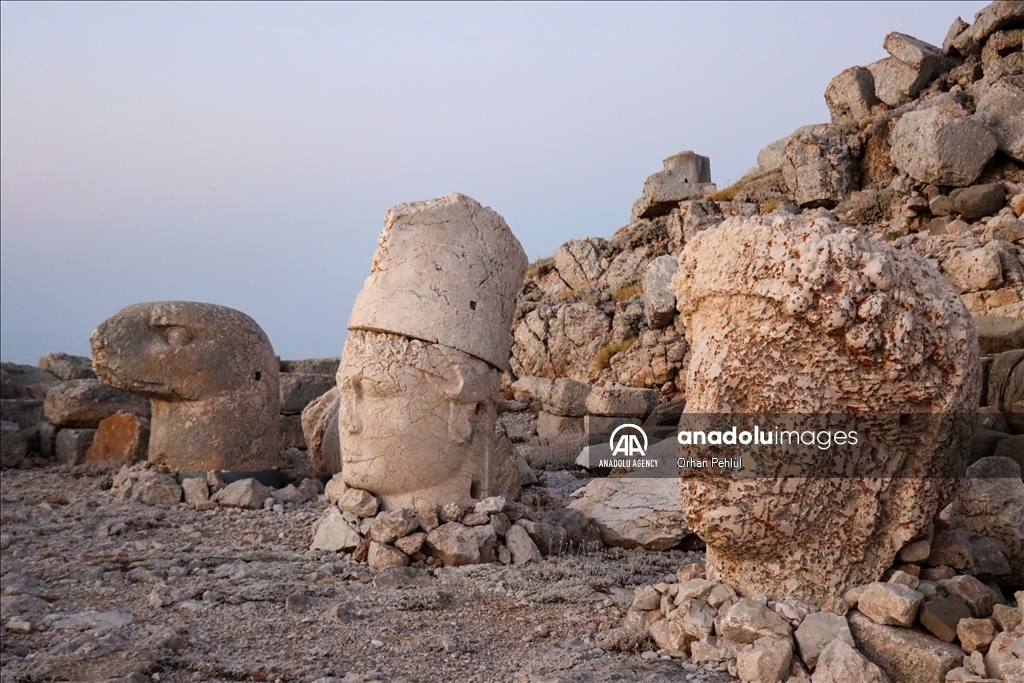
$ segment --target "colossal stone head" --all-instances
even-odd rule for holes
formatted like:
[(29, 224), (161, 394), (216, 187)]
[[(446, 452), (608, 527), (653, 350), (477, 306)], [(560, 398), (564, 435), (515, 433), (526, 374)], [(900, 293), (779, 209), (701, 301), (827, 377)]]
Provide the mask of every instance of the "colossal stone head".
[[(728, 582), (747, 594), (794, 595), (845, 612), (842, 596), (848, 587), (878, 579), (904, 544), (929, 535), (935, 514), (951, 493), (955, 475), (966, 467), (974, 413), (980, 392), (979, 348), (972, 320), (958, 295), (939, 273), (916, 254), (876, 242), (858, 230), (805, 214), (727, 220), (719, 228), (699, 234), (684, 249), (673, 285), (692, 351), (687, 377), (687, 414), (797, 414), (809, 422), (830, 421), (830, 415), (855, 414), (871, 435), (856, 447), (841, 451), (848, 460), (836, 463), (833, 451), (812, 450), (814, 463), (760, 462), (761, 479), (708, 475), (680, 479), (683, 509), (693, 530), (707, 543), (708, 577)], [(872, 476), (841, 476), (846, 467)], [(788, 468), (803, 478), (777, 476)], [(759, 457), (755, 448), (747, 448), (743, 456)]]
[(104, 383), (152, 398), (152, 419), (148, 461), (181, 472), (205, 472), (213, 469), (235, 472), (260, 472), (280, 465), (278, 445), (279, 367), (270, 342), (260, 327), (249, 316), (227, 307), (193, 302), (155, 302), (130, 305), (99, 325), (91, 337), (94, 371)]
[(340, 399), (339, 427), (344, 478), (347, 484), (379, 495), (386, 508), (441, 504), (492, 494), (514, 483), (515, 464), (510, 452), (494, 435), (495, 403), (500, 385), (500, 373), (508, 364), (515, 301), (528, 262), (521, 246), (499, 214), (464, 195), (450, 194), (438, 199), (397, 205), (388, 212), (368, 279), (356, 300), (337, 377)]

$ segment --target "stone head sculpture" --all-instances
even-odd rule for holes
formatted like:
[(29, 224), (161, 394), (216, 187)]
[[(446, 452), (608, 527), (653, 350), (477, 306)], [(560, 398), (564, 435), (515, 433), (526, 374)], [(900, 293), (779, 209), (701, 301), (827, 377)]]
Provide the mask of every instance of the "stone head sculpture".
[(528, 263), (524, 251), (499, 214), (466, 196), (453, 193), (438, 199), (397, 205), (389, 210), (367, 280), (355, 303), (337, 377), (340, 396), (339, 427), (344, 478), (349, 485), (380, 495), (385, 508), (442, 504), (494, 493), (516, 468), (495, 437), (495, 403), (500, 385), (500, 374), (508, 363), (511, 339), (510, 330), (517, 296)]
[(827, 218), (789, 215), (726, 220), (718, 229), (701, 233), (685, 247), (673, 285), (692, 351), (687, 377), (687, 414), (854, 414), (875, 428), (870, 441), (848, 451), (862, 460), (858, 471), (872, 476), (842, 476), (842, 466), (821, 456), (827, 467), (802, 470), (803, 477), (744, 479), (711, 474), (680, 479), (682, 506), (692, 528), (707, 544), (708, 577), (726, 581), (748, 594), (793, 595), (845, 612), (842, 594), (851, 586), (878, 579), (904, 544), (930, 534), (932, 520), (966, 465), (973, 424), (964, 419), (977, 409), (980, 386), (979, 349), (971, 316), (946, 280), (915, 253), (890, 247)]
[(213, 469), (235, 472), (260, 472), (278, 466), (279, 365), (265, 332), (249, 316), (227, 307), (195, 302), (156, 302), (130, 305), (99, 325), (91, 337), (94, 371), (104, 383), (152, 398), (152, 417), (148, 461), (181, 472), (205, 472)]

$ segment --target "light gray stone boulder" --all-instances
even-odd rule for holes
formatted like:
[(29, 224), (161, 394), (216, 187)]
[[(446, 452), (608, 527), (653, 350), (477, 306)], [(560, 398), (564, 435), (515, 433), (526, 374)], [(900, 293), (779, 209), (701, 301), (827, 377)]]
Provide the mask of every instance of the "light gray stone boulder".
[(213, 501), (224, 507), (236, 507), (248, 509), (261, 509), (266, 499), (272, 497), (272, 491), (254, 478), (246, 478), (233, 482), (211, 496)]
[(1020, 0), (1001, 0), (991, 3), (982, 8), (975, 16), (974, 24), (957, 32), (957, 36), (951, 40), (952, 47), (963, 56), (967, 56), (980, 53), (985, 42), (993, 33), (1004, 29), (1019, 28), (1024, 24), (1024, 3)]
[(300, 415), (307, 405), (330, 390), (335, 384), (335, 379), (333, 375), (327, 375), (304, 373), (282, 373), (279, 380), (280, 400), (280, 408), (283, 415)]
[(49, 389), (61, 383), (61, 379), (49, 372), (35, 366), (4, 362), (0, 364), (0, 399), (33, 399), (40, 400), (44, 399)]
[(676, 257), (666, 255), (654, 259), (648, 264), (643, 277), (643, 290), (644, 314), (649, 326), (653, 329), (661, 329), (671, 324), (676, 313), (675, 304), (675, 294), (671, 285), (673, 277), (678, 269), (678, 262)]
[(663, 550), (673, 547), (691, 533), (683, 517), (677, 483), (671, 479), (596, 479), (574, 494), (574, 498), (569, 507), (580, 511), (593, 521), (600, 531), (601, 538), (606, 545), (629, 548), (642, 547), (652, 550)]
[(857, 610), (847, 616), (858, 650), (885, 673), (891, 681), (902, 683), (945, 683), (946, 673), (960, 665), (964, 654), (959, 647), (943, 642), (932, 636), (915, 630), (878, 624)]
[(1024, 162), (1024, 89), (1004, 80), (1000, 80), (985, 87), (977, 98), (976, 117), (994, 135), (999, 149), (1019, 162)]
[(446, 566), (456, 566), (480, 563), (480, 548), (476, 534), (468, 527), (456, 522), (448, 522), (439, 526), (427, 534), (426, 545), (432, 555), (439, 560)]
[(667, 214), (683, 200), (700, 199), (715, 191), (716, 187), (711, 181), (710, 158), (688, 151), (684, 151), (667, 158), (663, 162), (664, 170), (648, 177), (644, 184), (643, 196), (634, 203), (631, 216), (631, 222), (644, 218), (651, 218)]
[(57, 352), (53, 352), (42, 355), (39, 362), (39, 367), (51, 373), (65, 381), (76, 379), (95, 379), (97, 375), (93, 372), (91, 358), (71, 355)]
[(592, 415), (625, 417), (645, 417), (658, 404), (657, 390), (613, 385), (607, 386), (594, 387), (587, 397), (586, 402), (587, 409)]
[(591, 240), (586, 239), (570, 240), (570, 241), (560, 246), (556, 251), (553, 258), (556, 269), (560, 278), (574, 290), (582, 289), (594, 282), (601, 276), (600, 254)]
[(919, 607), (925, 598), (922, 594), (903, 584), (875, 582), (868, 585), (860, 596), (858, 603), (858, 609), (867, 616), (877, 623), (897, 625), (909, 628), (916, 622)]
[(833, 123), (858, 123), (871, 114), (871, 107), (879, 102), (875, 94), (874, 78), (870, 70), (864, 67), (855, 66), (842, 71), (830, 81), (824, 95)]
[(792, 662), (792, 641), (787, 638), (762, 637), (749, 646), (739, 649), (736, 664), (737, 674), (741, 680), (750, 683), (776, 683), (784, 679), (788, 676)]
[(150, 417), (150, 402), (144, 397), (108, 386), (95, 379), (80, 379), (67, 381), (53, 387), (48, 391), (44, 404), (44, 413), (48, 421), (61, 427), (96, 428), (101, 421), (112, 416), (120, 411), (142, 417)]
[(57, 432), (55, 443), (55, 454), (58, 462), (69, 465), (85, 463), (86, 456), (98, 429), (88, 428), (65, 428)]
[(379, 513), (370, 526), (367, 534), (370, 539), (382, 543), (390, 543), (413, 532), (419, 527), (419, 523), (415, 516), (407, 510), (399, 509)]
[(832, 641), (840, 641), (851, 647), (856, 647), (846, 618), (831, 612), (823, 610), (806, 615), (794, 635), (800, 656), (809, 669), (813, 671), (818, 664), (819, 658)]
[(805, 131), (791, 136), (787, 141), (786, 158), (782, 166), (783, 176), (786, 184), (794, 194), (797, 203), (802, 207), (833, 207), (857, 189), (858, 172), (859, 142), (855, 136), (837, 135), (832, 136), (810, 131)]
[(367, 563), (370, 569), (374, 571), (378, 571), (390, 567), (405, 567), (410, 564), (410, 560), (409, 556), (391, 545), (375, 541), (370, 541), (367, 558)]
[(723, 612), (719, 611), (719, 621), (716, 629), (720, 635), (735, 643), (751, 644), (761, 638), (767, 637), (781, 639), (790, 639), (792, 632), (791, 626), (785, 619), (769, 608), (763, 599), (755, 598), (742, 598)]
[(1021, 467), (1016, 461), (1004, 457), (982, 458), (970, 466), (960, 494), (954, 502), (942, 512), (941, 517), (950, 524), (978, 533), (992, 540), (1009, 562), (1011, 571), (1004, 579), (1013, 584), (1024, 584), (1024, 482), (1021, 478)]
[(886, 676), (878, 666), (859, 653), (852, 644), (842, 640), (837, 640), (828, 644), (822, 652), (811, 679), (811, 683), (889, 683), (890, 679)]
[(303, 437), (315, 473), (322, 479), (329, 479), (342, 470), (339, 424), (340, 398), (339, 389), (335, 386), (313, 400), (302, 410), (301, 419)]
[(972, 184), (995, 153), (998, 146), (996, 139), (986, 128), (964, 112), (948, 106), (935, 106), (904, 114), (892, 128), (890, 157), (896, 167), (919, 182), (962, 187)]
[(512, 558), (513, 563), (518, 565), (530, 563), (539, 563), (543, 558), (537, 546), (528, 533), (522, 526), (516, 525), (511, 525), (506, 532), (505, 541)]
[(1004, 284), (1002, 263), (999, 247), (992, 242), (982, 247), (971, 249), (962, 249), (952, 252), (941, 264), (942, 272), (960, 293), (966, 293), (1000, 288)]
[(346, 521), (338, 508), (331, 507), (326, 510), (318, 521), (314, 524), (312, 532), (313, 537), (310, 549), (315, 550), (338, 551), (350, 551), (355, 549), (362, 539), (358, 532)]
[(545, 410), (555, 415), (567, 417), (582, 417), (587, 413), (586, 400), (593, 388), (591, 384), (574, 380), (570, 378), (558, 378), (552, 385), (547, 399), (544, 403)]

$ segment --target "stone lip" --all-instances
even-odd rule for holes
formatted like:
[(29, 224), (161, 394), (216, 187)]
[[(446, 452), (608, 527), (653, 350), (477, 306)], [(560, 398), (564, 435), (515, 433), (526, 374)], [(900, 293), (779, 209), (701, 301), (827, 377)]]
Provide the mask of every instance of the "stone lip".
[(369, 275), (362, 290), (356, 298), (347, 329), (391, 333), (453, 347), (503, 370), (507, 368), (511, 342), (510, 331), (518, 293), (528, 264), (524, 250), (501, 216), (467, 196), (455, 192), (437, 199), (399, 204), (389, 210)]

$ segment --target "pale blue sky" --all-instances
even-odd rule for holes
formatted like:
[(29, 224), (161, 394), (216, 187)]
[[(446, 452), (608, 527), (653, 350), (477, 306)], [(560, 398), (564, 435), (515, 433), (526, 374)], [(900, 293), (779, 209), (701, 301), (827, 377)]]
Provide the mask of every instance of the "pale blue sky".
[(101, 321), (127, 304), (169, 298), (213, 302), (243, 310), (263, 326), (281, 357), (334, 356), (341, 351), (352, 300), (362, 285), (389, 205), (461, 191), (502, 213), (533, 261), (574, 236), (608, 236), (625, 223), (646, 176), (659, 170), (661, 159), (686, 148), (711, 156), (713, 180), (722, 188), (755, 164), (757, 150), (801, 125), (828, 120), (822, 94), (830, 78), (844, 68), (883, 58), (882, 37), (895, 29), (938, 44), (957, 14), (971, 22), (981, 2), (701, 4), (406, 4), (1, 3), (0, 15), (0, 358), (33, 364), (48, 350), (88, 355), (88, 335)]

